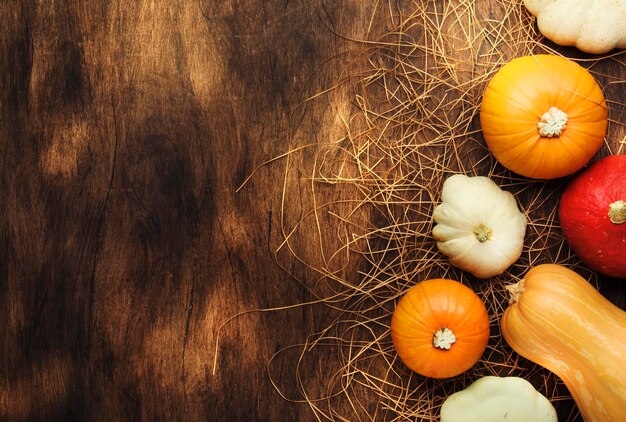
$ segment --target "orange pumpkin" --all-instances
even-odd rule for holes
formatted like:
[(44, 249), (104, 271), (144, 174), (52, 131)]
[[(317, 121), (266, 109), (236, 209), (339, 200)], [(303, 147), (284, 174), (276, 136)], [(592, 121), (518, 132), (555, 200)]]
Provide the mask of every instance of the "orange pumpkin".
[(486, 348), (489, 336), (489, 320), (486, 308), (480, 298), (468, 287), (456, 281), (445, 279), (430, 279), (421, 282), (414, 286), (402, 297), (393, 314), (391, 324), (392, 341), (400, 358), (409, 368), (426, 377), (439, 378), (449, 378), (465, 372), (477, 362)]
[(484, 93), (480, 114), (481, 129), (490, 151), (503, 166), (520, 175), (536, 179), (550, 179), (571, 174), (583, 167), (594, 155), (602, 144), (607, 126), (607, 108), (602, 90), (588, 71), (570, 59), (549, 55), (534, 55), (514, 59), (499, 70), (490, 81)]

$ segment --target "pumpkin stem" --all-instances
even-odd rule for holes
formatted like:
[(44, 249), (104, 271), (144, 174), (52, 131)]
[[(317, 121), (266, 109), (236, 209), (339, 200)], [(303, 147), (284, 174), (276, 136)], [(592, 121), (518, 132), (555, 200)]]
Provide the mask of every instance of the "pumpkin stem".
[(548, 111), (542, 115), (540, 120), (537, 124), (540, 136), (550, 138), (559, 137), (565, 129), (568, 119), (567, 114), (555, 107), (551, 107)]
[(614, 202), (609, 205), (609, 210), (608, 215), (611, 222), (615, 224), (622, 224), (626, 222), (626, 202), (622, 200), (617, 200), (619, 201)]
[(444, 327), (434, 332), (433, 339), (432, 343), (434, 347), (444, 350), (449, 350), (454, 342), (456, 341), (456, 337), (452, 331), (446, 327)]
[(505, 288), (510, 293), (509, 300), (509, 305), (511, 305), (518, 302), (522, 293), (524, 292), (525, 288), (525, 279), (522, 280), (514, 284), (507, 285)]
[(473, 231), (477, 239), (480, 243), (483, 243), (490, 239), (493, 233), (493, 231), (488, 227), (481, 223), (481, 224), (474, 228)]

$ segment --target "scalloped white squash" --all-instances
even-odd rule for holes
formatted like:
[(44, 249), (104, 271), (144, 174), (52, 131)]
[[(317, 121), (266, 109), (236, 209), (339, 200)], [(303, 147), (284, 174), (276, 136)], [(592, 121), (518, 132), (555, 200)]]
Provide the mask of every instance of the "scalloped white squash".
[(626, 0), (524, 0), (525, 5), (529, 12), (537, 17), (537, 24), (540, 31), (545, 37), (560, 45), (567, 46), (574, 46), (582, 51), (595, 54), (605, 53), (615, 48), (626, 48)]

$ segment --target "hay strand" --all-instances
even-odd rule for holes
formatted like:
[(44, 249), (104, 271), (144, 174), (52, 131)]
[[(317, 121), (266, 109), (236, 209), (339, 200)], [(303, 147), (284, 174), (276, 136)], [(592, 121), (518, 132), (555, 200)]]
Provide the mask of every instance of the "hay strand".
[[(555, 375), (521, 358), (506, 345), (499, 332), (499, 320), (507, 304), (504, 285), (520, 278), (530, 266), (552, 261), (575, 269), (597, 284), (597, 277), (582, 266), (560, 235), (556, 213), (556, 199), (565, 181), (536, 182), (517, 176), (500, 166), (490, 155), (481, 136), (477, 117), (484, 87), (498, 69), (513, 58), (534, 53), (564, 54), (545, 43), (521, 0), (496, 0), (485, 2), (462, 0), (453, 2), (415, 1), (397, 8), (394, 2), (379, 2), (369, 22), (367, 39), (349, 40), (364, 47), (366, 53), (349, 64), (344, 80), (309, 99), (316, 102), (341, 85), (353, 94), (353, 109), (337, 116), (345, 135), (322, 146), (311, 145), (294, 149), (280, 157), (285, 162), (284, 191), (293, 178), (298, 154), (307, 159), (315, 147), (315, 158), (307, 177), (309, 206), (296, 221), (290, 221), (287, 211), (292, 205), (284, 194), (281, 221), (283, 240), (276, 251), (277, 262), (284, 253), (318, 275), (318, 279), (302, 281), (315, 300), (305, 304), (326, 306), (333, 318), (319, 332), (310, 334), (302, 344), (286, 347), (271, 358), (267, 368), (276, 389), (287, 400), (306, 403), (318, 420), (348, 421), (363, 420), (436, 420), (443, 399), (484, 375), (523, 376), (558, 407), (568, 410), (567, 422), (579, 417), (565, 388)], [(389, 322), (397, 300), (416, 282), (431, 277), (449, 277), (471, 286), (485, 302), (490, 316), (491, 338), (483, 358), (465, 374), (448, 380), (427, 379), (410, 372), (398, 359), (391, 343)], [(452, 173), (489, 176), (515, 196), (529, 222), (523, 255), (509, 270), (485, 283), (453, 267), (438, 251), (431, 235), (433, 207), (438, 203), (441, 184)], [(623, 97), (609, 99), (609, 131), (603, 154), (623, 153), (625, 142)], [(294, 379), (302, 397), (288, 397), (275, 381), (273, 364), (283, 354), (299, 351)], [(324, 385), (310, 385), (307, 370), (321, 350), (337, 359), (321, 363)], [(314, 259), (301, 252), (299, 234), (313, 226), (317, 243), (320, 256)], [(601, 57), (578, 60), (593, 73), (598, 60), (612, 60), (624, 65), (622, 52)], [(609, 87), (624, 86), (623, 75), (599, 75)], [(331, 189), (336, 200), (322, 203), (320, 190), (327, 194)]]

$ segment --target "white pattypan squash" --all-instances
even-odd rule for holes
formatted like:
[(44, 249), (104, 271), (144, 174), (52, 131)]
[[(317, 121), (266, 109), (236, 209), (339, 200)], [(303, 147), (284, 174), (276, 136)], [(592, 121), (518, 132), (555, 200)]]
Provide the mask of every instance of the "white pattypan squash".
[(498, 422), (502, 421), (515, 422), (557, 422), (557, 415), (555, 409), (546, 397), (540, 393), (527, 381), (518, 377), (505, 377), (485, 376), (472, 383), (469, 387), (450, 396), (443, 403), (440, 414), (441, 422)]
[(500, 189), (490, 178), (481, 176), (471, 177), (458, 174), (448, 178), (443, 185), (440, 204), (434, 208), (433, 218), (436, 223), (432, 232), (439, 250), (448, 257), (453, 265), (471, 273), (478, 278), (487, 278), (502, 273), (521, 256), (526, 226), (526, 218), (518, 208), (516, 200), (511, 193)]
[(626, 48), (626, 0), (524, 0), (525, 5), (529, 12), (536, 16), (538, 28), (543, 35), (557, 44), (567, 46), (574, 46), (583, 51), (596, 54), (604, 53), (616, 48)]

